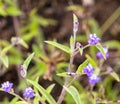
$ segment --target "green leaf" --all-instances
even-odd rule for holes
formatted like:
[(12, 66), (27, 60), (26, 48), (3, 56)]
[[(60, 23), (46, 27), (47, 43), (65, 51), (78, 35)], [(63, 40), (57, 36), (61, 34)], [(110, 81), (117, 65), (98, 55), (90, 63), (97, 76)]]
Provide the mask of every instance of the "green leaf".
[(66, 91), (72, 96), (76, 104), (83, 104), (81, 100), (80, 95), (78, 92), (78, 91), (75, 87), (71, 86), (68, 88), (64, 86), (63, 86)]
[(52, 84), (49, 86), (48, 87), (46, 90), (49, 94), (50, 93), (54, 87), (55, 85), (56, 84)]
[(4, 55), (0, 57), (0, 59), (3, 63), (6, 68), (8, 68), (9, 64), (8, 56)]
[[(50, 94), (55, 85), (56, 84), (50, 84), (52, 85), (48, 86), (46, 90), (48, 94), (49, 93)], [(46, 99), (43, 95), (43, 98), (42, 96), (44, 102)]]
[(83, 73), (83, 68), (86, 67), (89, 62), (88, 58), (87, 60), (86, 60), (80, 65), (79, 66), (77, 70), (77, 72)]
[(21, 39), (19, 44), (26, 48), (28, 48), (28, 46), (26, 42), (22, 39)]
[(6, 12), (3, 8), (5, 7), (0, 7), (0, 15), (5, 16), (8, 14)]
[(18, 100), (18, 98), (16, 97), (14, 98), (13, 98), (11, 102), (8, 104), (15, 104)]
[(7, 15), (18, 16), (22, 14), (22, 12), (16, 7), (14, 6), (12, 7), (13, 6), (9, 7), (6, 9), (6, 12), (9, 14)]
[(116, 48), (120, 50), (120, 42), (116, 40), (110, 40), (112, 41), (108, 41), (104, 43), (105, 45), (106, 46), (112, 48)]
[(24, 62), (23, 65), (25, 65), (25, 66), (27, 70), (29, 63), (30, 65), (30, 62), (32, 59), (34, 55), (34, 53), (33, 53), (31, 54), (30, 54)]
[(79, 48), (79, 51), (82, 56), (83, 53), (83, 48)]
[(23, 101), (19, 101), (15, 103), (13, 104), (29, 104), (27, 102)]
[(68, 75), (68, 72), (64, 72), (63, 73), (59, 73), (56, 75), (60, 76), (65, 77)]
[(92, 66), (96, 69), (98, 68), (98, 67), (95, 61), (88, 55), (86, 55), (87, 58)]
[(6, 47), (2, 50), (1, 54), (4, 55), (9, 51), (7, 50), (10, 50), (13, 46), (14, 45), (10, 45)]
[(73, 43), (74, 45), (74, 39), (72, 35), (70, 38), (70, 47), (72, 51), (74, 48)]
[(102, 54), (105, 60), (106, 60), (106, 53), (105, 55), (104, 49), (101, 44), (97, 44), (96, 46), (98, 49)]
[(119, 76), (118, 75), (118, 74), (113, 71), (113, 72), (110, 73), (110, 74), (115, 80), (119, 82), (120, 80)]
[(76, 22), (78, 22), (78, 18), (77, 17), (74, 13), (73, 15), (73, 20), (74, 24)]
[(30, 83), (39, 90), (39, 91), (46, 99), (49, 103), (50, 104), (56, 104), (56, 102), (52, 96), (41, 86), (37, 83), (31, 80), (26, 80)]
[(70, 48), (66, 46), (53, 41), (45, 41), (45, 42), (54, 46), (60, 49), (65, 52), (70, 54), (71, 53)]

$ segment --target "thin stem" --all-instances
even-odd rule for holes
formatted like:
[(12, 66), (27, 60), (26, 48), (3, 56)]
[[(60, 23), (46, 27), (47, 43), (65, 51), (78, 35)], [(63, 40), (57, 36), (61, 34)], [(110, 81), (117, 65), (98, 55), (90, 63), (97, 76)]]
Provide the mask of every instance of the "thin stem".
[[(80, 52), (79, 51), (78, 49), (77, 52), (76, 50), (73, 54), (73, 57)], [(90, 46), (89, 44), (88, 44), (84, 46), (83, 49), (83, 50)]]
[[(77, 31), (76, 30), (75, 32), (73, 28), (73, 37), (74, 35), (73, 39), (74, 37), (74, 41), (72, 45), (74, 46), (71, 48), (72, 55), (71, 53), (69, 64), (68, 70), (66, 71), (71, 72), (72, 72), (72, 66), (74, 58), (74, 54), (73, 56), (75, 49), (76, 39), (76, 35)], [(65, 89), (63, 88), (57, 102), (57, 104), (61, 104), (63, 100), (66, 93)], [(69, 78), (67, 76), (65, 80), (64, 86), (67, 86)]]
[(14, 92), (10, 92), (11, 95), (15, 96), (21, 100), (25, 102), (26, 102), (24, 99), (15, 93)]
[[(10, 94), (17, 97), (18, 98), (23, 101), (26, 102), (24, 99), (15, 93), (13, 92), (13, 88), (11, 92), (7, 92)], [(2, 88), (0, 88), (0, 91), (6, 92), (2, 90)]]
[[(63, 88), (57, 102), (57, 104), (61, 104), (63, 100), (66, 93), (65, 89)], [(68, 72), (71, 72), (72, 62), (73, 64), (74, 57), (71, 56), (69, 65), (68, 70)], [(68, 77), (66, 77), (64, 85), (65, 86), (69, 85), (68, 84)]]

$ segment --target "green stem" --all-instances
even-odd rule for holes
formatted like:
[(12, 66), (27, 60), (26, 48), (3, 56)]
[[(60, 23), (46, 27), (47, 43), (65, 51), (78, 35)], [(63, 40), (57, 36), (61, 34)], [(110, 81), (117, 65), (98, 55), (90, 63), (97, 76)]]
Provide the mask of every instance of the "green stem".
[[(24, 99), (15, 93), (14, 93), (12, 89), (11, 92), (7, 92), (10, 94), (18, 98), (22, 101), (26, 102)], [(0, 88), (0, 91), (6, 92), (2, 90), (2, 88)]]

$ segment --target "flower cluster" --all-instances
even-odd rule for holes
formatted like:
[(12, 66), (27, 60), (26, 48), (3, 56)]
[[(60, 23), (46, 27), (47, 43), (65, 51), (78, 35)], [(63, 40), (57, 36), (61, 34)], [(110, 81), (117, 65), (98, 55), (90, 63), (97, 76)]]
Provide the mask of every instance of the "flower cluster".
[(100, 77), (96, 76), (98, 75), (93, 74), (94, 70), (94, 69), (91, 64), (88, 64), (83, 70), (86, 75), (88, 76), (89, 82), (91, 85), (94, 85), (100, 81)]
[(24, 98), (33, 98), (35, 94), (34, 93), (32, 88), (30, 87), (26, 88), (24, 91), (24, 95), (23, 93)]
[(83, 72), (87, 74), (87, 76), (91, 76), (93, 74), (94, 70), (94, 68), (90, 65), (92, 64), (88, 64), (83, 70), (85, 71)]
[(90, 34), (89, 37), (88, 43), (91, 45), (95, 45), (99, 43), (100, 42), (100, 38), (98, 38), (96, 34)]
[[(1, 84), (1, 86), (2, 90), (6, 92), (10, 93), (11, 89), (12, 91), (13, 83), (11, 83), (8, 81), (7, 81)], [(33, 98), (35, 95), (32, 88), (31, 87), (27, 87), (29, 88), (26, 88), (23, 94), (24, 98), (28, 98), (26, 99), (30, 98)]]
[(1, 86), (3, 90), (4, 91), (9, 93), (11, 90), (13, 86), (13, 83), (11, 83), (8, 81), (7, 81), (3, 83), (2, 82)]

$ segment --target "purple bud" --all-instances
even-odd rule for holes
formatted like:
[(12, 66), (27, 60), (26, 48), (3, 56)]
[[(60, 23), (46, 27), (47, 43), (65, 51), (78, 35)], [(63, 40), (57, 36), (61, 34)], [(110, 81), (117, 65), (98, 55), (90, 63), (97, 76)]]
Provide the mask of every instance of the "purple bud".
[(4, 82), (3, 84), (1, 84), (3, 91), (8, 92), (10, 92), (13, 86), (13, 83), (11, 83), (8, 81)]
[(89, 37), (88, 43), (91, 45), (95, 45), (99, 43), (100, 42), (100, 38), (98, 38), (96, 34), (90, 34)]
[(83, 47), (81, 43), (79, 42), (76, 43), (76, 48), (82, 48)]
[(94, 68), (90, 65), (92, 64), (89, 64), (83, 69), (85, 74), (87, 74), (87, 76), (91, 76), (93, 74), (94, 70)]
[(19, 69), (20, 73), (20, 74), (24, 79), (26, 77), (27, 73), (26, 69), (27, 71), (27, 69), (25, 65), (20, 65)]
[(100, 77), (96, 76), (98, 75), (92, 74), (93, 75), (89, 76), (89, 83), (92, 85), (94, 85), (100, 81)]
[[(101, 52), (97, 52), (96, 57), (100, 59), (104, 59), (104, 58)], [(105, 51), (106, 58), (109, 58), (109, 54), (107, 49), (105, 47), (104, 49), (104, 53)]]
[(35, 95), (32, 88), (30, 87), (29, 87), (25, 89), (23, 94), (24, 98), (33, 98)]
[(77, 32), (78, 30), (79, 22), (75, 21), (77, 22), (74, 22), (73, 26), (74, 24), (73, 31)]

